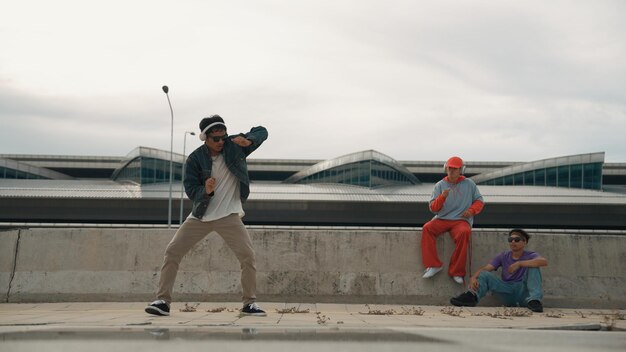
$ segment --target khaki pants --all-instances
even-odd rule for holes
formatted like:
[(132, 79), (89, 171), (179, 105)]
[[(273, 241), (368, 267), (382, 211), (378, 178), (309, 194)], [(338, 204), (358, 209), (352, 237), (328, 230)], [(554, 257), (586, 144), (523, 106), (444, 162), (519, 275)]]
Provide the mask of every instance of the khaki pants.
[(238, 214), (232, 214), (214, 221), (204, 222), (196, 219), (188, 218), (184, 222), (166, 248), (158, 289), (157, 298), (171, 303), (172, 292), (180, 262), (186, 253), (197, 243), (213, 231), (217, 232), (234, 253), (240, 263), (242, 272), (241, 277), (241, 283), (243, 291), (242, 299), (244, 304), (256, 302), (256, 277), (255, 256), (250, 237)]

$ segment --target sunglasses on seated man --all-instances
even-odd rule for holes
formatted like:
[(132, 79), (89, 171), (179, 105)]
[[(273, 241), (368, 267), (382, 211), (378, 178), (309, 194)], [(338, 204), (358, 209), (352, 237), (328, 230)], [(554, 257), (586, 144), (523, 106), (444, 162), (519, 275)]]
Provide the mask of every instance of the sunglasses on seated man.
[(523, 241), (523, 238), (514, 236), (510, 236), (512, 237), (508, 237), (508, 239), (507, 239), (509, 243), (514, 242), (518, 242)]

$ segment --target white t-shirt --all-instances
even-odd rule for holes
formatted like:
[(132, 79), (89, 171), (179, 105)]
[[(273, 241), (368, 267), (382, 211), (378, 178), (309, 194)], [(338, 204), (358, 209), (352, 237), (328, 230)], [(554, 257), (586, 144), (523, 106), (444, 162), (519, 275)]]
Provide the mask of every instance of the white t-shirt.
[[(214, 194), (209, 203), (204, 215), (200, 220), (205, 222), (217, 220), (236, 213), (243, 218), (244, 213), (240, 197), (240, 187), (239, 180), (230, 172), (225, 163), (223, 155), (220, 154), (216, 156), (211, 156), (212, 160), (212, 177), (216, 179), (216, 186), (214, 190)], [(192, 214), (190, 217), (195, 218)]]

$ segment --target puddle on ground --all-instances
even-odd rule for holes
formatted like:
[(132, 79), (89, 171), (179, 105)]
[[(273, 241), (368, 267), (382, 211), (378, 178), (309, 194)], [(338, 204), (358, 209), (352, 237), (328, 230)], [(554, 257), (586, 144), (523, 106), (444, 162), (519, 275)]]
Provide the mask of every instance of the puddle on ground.
[(413, 343), (417, 342), (428, 343), (451, 343), (451, 342), (413, 333), (382, 329), (261, 329), (253, 328), (231, 329), (193, 329), (185, 330), (161, 328), (147, 328), (142, 330), (137, 329), (129, 330), (125, 329), (119, 330), (49, 330), (10, 332), (0, 333), (0, 341), (67, 340), (188, 340), (243, 341), (249, 340), (274, 341), (307, 341), (312, 342), (317, 341), (375, 342)]

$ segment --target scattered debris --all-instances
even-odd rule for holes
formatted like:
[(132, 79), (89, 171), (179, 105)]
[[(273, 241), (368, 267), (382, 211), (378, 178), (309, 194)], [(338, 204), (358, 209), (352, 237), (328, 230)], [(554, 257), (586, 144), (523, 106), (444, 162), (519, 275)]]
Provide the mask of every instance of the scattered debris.
[(365, 304), (365, 306), (368, 310), (368, 312), (359, 312), (359, 314), (372, 315), (391, 315), (395, 314), (395, 311), (392, 309), (382, 311), (382, 310), (373, 309), (368, 305), (370, 304)]
[(562, 312), (558, 311), (554, 311), (552, 312), (548, 312), (545, 314), (543, 314), (547, 317), (554, 318), (561, 318), (565, 315)]
[(533, 315), (533, 312), (526, 308), (510, 307), (503, 307), (504, 311), (503, 313), (505, 316), (514, 317), (529, 317)]
[(372, 309), (368, 304), (364, 304), (368, 311), (366, 312), (359, 312), (359, 314), (370, 315), (395, 315), (393, 314), (402, 315), (416, 315), (420, 316), (424, 314), (425, 311), (420, 307), (412, 307), (408, 308), (408, 307), (401, 306), (402, 311), (398, 312), (393, 309), (383, 310), (376, 309)]
[(619, 311), (615, 311), (611, 314), (606, 315), (608, 314), (603, 315), (603, 321), (606, 326), (606, 330), (611, 331), (615, 329), (617, 319), (618, 320), (626, 320), (625, 316), (626, 314)]
[(216, 308), (211, 308), (207, 310), (206, 311), (206, 312), (213, 313), (219, 313), (224, 311), (229, 312), (234, 312), (238, 310), (231, 308), (229, 309), (225, 307), (218, 307)]
[(283, 314), (288, 314), (305, 313), (309, 313), (310, 311), (310, 309), (305, 309), (301, 310), (296, 307), (290, 307), (292, 308), (280, 309), (276, 309), (277, 312)]
[(585, 313), (580, 311), (575, 311), (573, 312), (577, 314), (582, 318), (586, 318), (589, 316)]
[(472, 316), (488, 316), (493, 318), (506, 319), (512, 319), (512, 318), (504, 316), (500, 311), (497, 311), (493, 313), (487, 312), (485, 312), (471, 313)]
[(493, 318), (504, 319), (512, 319), (512, 317), (527, 317), (532, 316), (532, 312), (524, 308), (512, 307), (502, 307), (503, 310), (497, 309), (494, 313), (486, 312), (472, 313), (471, 316), (488, 316)]
[(317, 313), (317, 323), (321, 325), (323, 325), (327, 323), (327, 322), (331, 320), (330, 317), (325, 316), (327, 315), (319, 315), (322, 313), (318, 312)]
[(180, 312), (196, 312), (197, 308), (199, 305), (199, 303), (196, 303), (192, 305), (190, 305), (187, 303), (185, 303), (185, 307), (181, 309), (180, 308)]
[(397, 314), (402, 315), (416, 315), (421, 316), (426, 312), (420, 307), (412, 307), (408, 308), (403, 306), (401, 306), (402, 312), (397, 313)]
[(463, 318), (465, 318), (465, 317), (461, 315), (463, 310), (463, 309), (461, 306), (457, 311), (455, 307), (449, 306), (444, 306), (440, 311), (441, 313), (452, 316)]

